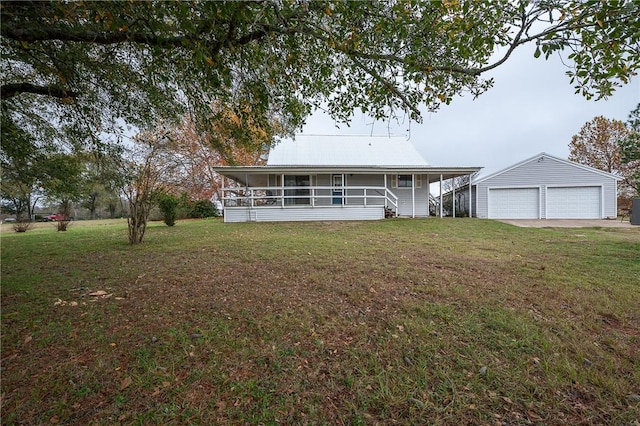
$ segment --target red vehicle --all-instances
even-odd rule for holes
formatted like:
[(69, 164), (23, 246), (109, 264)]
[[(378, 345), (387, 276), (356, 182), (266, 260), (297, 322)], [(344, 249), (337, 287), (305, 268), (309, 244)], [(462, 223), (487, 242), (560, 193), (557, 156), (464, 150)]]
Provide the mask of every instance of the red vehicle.
[(60, 221), (65, 220), (65, 215), (61, 214), (50, 214), (52, 215), (44, 216), (42, 219), (43, 222), (56, 221)]

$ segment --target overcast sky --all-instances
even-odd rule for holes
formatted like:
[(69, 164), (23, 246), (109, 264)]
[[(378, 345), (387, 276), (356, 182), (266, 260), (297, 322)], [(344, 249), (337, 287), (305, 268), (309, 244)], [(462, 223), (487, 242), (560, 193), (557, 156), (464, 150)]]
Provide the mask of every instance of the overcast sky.
[(309, 134), (372, 134), (387, 134), (407, 136), (430, 164), (436, 166), (484, 166), (482, 174), (491, 173), (543, 152), (566, 159), (569, 154), (568, 144), (583, 125), (598, 115), (626, 122), (629, 114), (640, 102), (640, 80), (637, 76), (627, 85), (619, 89), (608, 100), (588, 101), (580, 94), (574, 94), (574, 89), (565, 73), (567, 69), (556, 55), (547, 61), (542, 58), (534, 59), (533, 54), (534, 46), (525, 46), (518, 49), (508, 61), (488, 74), (495, 79), (493, 88), (475, 100), (471, 96), (455, 98), (449, 106), (445, 105), (436, 113), (423, 112), (423, 123), (395, 123), (377, 122), (356, 112), (350, 128), (341, 123), (338, 128), (332, 119), (319, 111), (309, 118), (302, 132)]

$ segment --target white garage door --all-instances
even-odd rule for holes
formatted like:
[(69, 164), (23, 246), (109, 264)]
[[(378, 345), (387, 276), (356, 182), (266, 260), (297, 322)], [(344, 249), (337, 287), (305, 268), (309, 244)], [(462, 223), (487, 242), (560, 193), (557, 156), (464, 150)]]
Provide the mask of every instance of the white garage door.
[(547, 219), (568, 219), (572, 218), (581, 219), (592, 219), (601, 217), (601, 187), (556, 187), (552, 188), (547, 188), (546, 203)]
[(488, 213), (489, 218), (502, 219), (535, 219), (539, 218), (539, 188), (500, 188), (498, 189), (489, 189), (488, 205), (489, 209)]

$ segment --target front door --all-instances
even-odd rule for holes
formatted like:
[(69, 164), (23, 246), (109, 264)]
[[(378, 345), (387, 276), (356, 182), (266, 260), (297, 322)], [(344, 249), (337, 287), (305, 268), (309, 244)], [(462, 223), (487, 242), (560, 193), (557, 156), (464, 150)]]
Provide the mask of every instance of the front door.
[(332, 205), (342, 205), (344, 202), (343, 194), (344, 188), (344, 174), (337, 174), (332, 176)]

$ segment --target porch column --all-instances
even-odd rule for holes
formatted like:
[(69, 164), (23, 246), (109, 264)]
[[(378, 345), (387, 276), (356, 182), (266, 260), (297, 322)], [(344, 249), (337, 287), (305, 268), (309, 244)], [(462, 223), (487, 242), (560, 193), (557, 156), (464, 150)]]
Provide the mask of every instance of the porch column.
[(412, 218), (415, 218), (415, 174), (412, 174)]
[(470, 174), (469, 177), (469, 195), (468, 200), (469, 210), (468, 215), (469, 213), (469, 218), (473, 217), (472, 214), (472, 183), (471, 178), (472, 180), (472, 174)]
[(225, 194), (226, 182), (226, 176), (221, 174), (222, 180), (221, 194), (220, 195), (222, 199), (221, 200), (223, 208), (226, 206)]
[(385, 194), (384, 204), (385, 208), (388, 208), (387, 188), (387, 176), (386, 172), (383, 176), (384, 178), (384, 182)]
[(440, 191), (440, 208), (439, 206), (440, 214), (440, 218), (444, 217), (443, 216), (443, 201), (442, 184), (443, 176), (444, 175), (440, 174), (440, 179), (439, 183)]
[(429, 176), (427, 173), (426, 177), (426, 181), (427, 197), (427, 217), (430, 217), (430, 183)]
[(347, 197), (346, 184), (347, 186), (346, 175), (344, 174), (342, 174), (342, 194), (341, 203), (343, 207), (347, 204), (346, 197)]
[(452, 215), (455, 219), (456, 215), (456, 207), (455, 188), (455, 178), (453, 178), (452, 181)]
[(245, 172), (245, 197), (249, 196), (249, 205), (252, 209), (254, 206), (253, 194), (252, 193), (253, 191), (249, 189), (248, 180), (248, 176)]
[(285, 199), (284, 180), (284, 174), (281, 174), (281, 207), (284, 208), (285, 204)]

